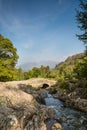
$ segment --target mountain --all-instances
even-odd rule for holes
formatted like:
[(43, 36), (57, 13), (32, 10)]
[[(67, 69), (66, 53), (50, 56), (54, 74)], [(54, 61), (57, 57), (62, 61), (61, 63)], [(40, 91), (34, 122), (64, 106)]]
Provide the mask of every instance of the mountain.
[(48, 66), (51, 68), (54, 68), (55, 66), (58, 62), (54, 61), (42, 61), (38, 62), (29, 62), (22, 64), (18, 65), (17, 68), (21, 68), (26, 71), (29, 70), (30, 70), (34, 67), (40, 67), (41, 65)]
[(64, 61), (59, 63), (56, 61), (49, 61), (51, 60), (46, 61), (32, 62), (28, 62), (18, 65), (17, 68), (21, 68), (26, 71), (29, 70), (30, 70), (34, 67), (40, 67), (41, 65), (48, 66), (51, 68), (59, 69), (61, 67), (65, 65), (67, 66), (76, 64), (78, 60), (82, 59), (84, 57), (84, 53), (80, 53), (78, 54), (77, 54), (70, 56)]

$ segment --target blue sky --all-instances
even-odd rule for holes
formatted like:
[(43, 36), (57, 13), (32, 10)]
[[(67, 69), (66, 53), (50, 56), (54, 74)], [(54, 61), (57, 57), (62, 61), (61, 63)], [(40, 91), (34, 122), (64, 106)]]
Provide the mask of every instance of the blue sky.
[(83, 43), (76, 38), (76, 34), (80, 33), (80, 31), (77, 26), (76, 18), (75, 17), (76, 13), (75, 9), (79, 9), (79, 0), (0, 0), (0, 32), (4, 37), (8, 37), (12, 42), (17, 49), (18, 54), (20, 58), (19, 57), (18, 65), (24, 64), (30, 62), (38, 63), (42, 61), (53, 61), (59, 62), (63, 60), (67, 57), (74, 54), (79, 53), (84, 51), (84, 48)]

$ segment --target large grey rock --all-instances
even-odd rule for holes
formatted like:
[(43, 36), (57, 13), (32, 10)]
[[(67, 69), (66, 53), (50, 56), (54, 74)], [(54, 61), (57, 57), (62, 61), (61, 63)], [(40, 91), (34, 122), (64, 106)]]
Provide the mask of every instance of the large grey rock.
[(50, 119), (54, 118), (55, 114), (54, 110), (51, 108), (49, 108), (43, 105), (36, 104), (35, 106), (24, 104), (18, 104), (14, 106), (12, 106), (0, 105), (0, 130), (46, 130), (46, 123), (45, 125), (46, 120), (52, 118)]

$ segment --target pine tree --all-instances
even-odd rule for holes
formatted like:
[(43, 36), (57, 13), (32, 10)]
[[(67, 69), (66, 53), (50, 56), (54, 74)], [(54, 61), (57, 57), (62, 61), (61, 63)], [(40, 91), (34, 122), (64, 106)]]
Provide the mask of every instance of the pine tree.
[(82, 32), (82, 34), (78, 34), (77, 36), (79, 40), (83, 41), (84, 44), (86, 48), (86, 53), (87, 51), (87, 0), (80, 0), (80, 10), (77, 11), (76, 19), (78, 23), (78, 26)]

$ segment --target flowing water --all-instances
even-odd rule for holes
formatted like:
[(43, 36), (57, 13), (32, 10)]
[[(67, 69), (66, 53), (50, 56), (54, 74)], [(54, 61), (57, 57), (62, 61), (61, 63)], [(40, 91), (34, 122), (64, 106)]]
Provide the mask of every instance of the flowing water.
[[(55, 118), (59, 120), (61, 120), (62, 125), (64, 130), (87, 130), (87, 114), (83, 113), (80, 111), (66, 107), (64, 107), (63, 101), (62, 103), (60, 100), (59, 100), (52, 97), (52, 95), (48, 94), (48, 96), (49, 97), (45, 98), (45, 101), (47, 106), (52, 108), (54, 109), (56, 113), (56, 117)], [(52, 122), (51, 120), (49, 123)]]

